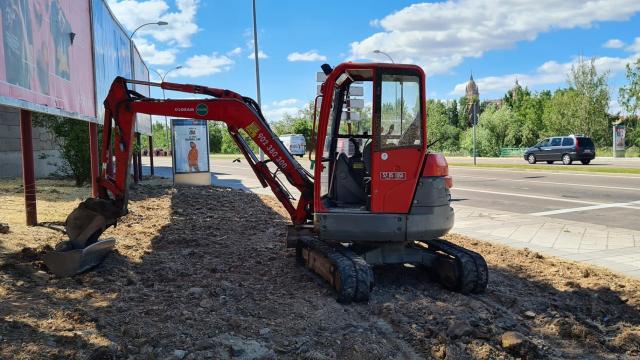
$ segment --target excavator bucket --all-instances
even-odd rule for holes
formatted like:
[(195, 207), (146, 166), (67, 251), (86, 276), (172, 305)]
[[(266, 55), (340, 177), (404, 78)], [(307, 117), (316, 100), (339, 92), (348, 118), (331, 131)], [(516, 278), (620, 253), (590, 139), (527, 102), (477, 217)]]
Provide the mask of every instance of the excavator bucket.
[(100, 264), (108, 253), (115, 247), (115, 239), (98, 240), (99, 236), (110, 226), (115, 225), (117, 219), (120, 215), (120, 210), (107, 200), (90, 198), (81, 203), (67, 218), (65, 226), (70, 241), (64, 241), (56, 245), (55, 249), (43, 255), (44, 262), (51, 272), (60, 277), (71, 276), (85, 271)]

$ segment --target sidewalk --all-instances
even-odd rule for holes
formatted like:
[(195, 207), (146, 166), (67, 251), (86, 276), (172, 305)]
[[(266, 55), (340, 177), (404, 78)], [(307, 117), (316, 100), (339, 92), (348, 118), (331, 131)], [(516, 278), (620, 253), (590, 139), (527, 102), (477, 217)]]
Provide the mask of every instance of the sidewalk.
[(544, 254), (605, 267), (612, 271), (636, 278), (640, 278), (640, 231), (591, 224), (552, 218), (470, 207), (454, 204), (456, 217), (453, 232), (482, 240), (491, 241), (518, 248), (527, 248)]

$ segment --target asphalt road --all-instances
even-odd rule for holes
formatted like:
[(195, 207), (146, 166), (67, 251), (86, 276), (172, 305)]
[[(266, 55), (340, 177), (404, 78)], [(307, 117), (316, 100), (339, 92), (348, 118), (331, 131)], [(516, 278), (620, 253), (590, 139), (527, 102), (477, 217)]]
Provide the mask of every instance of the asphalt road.
[(518, 213), (552, 217), (588, 223), (640, 230), (640, 176), (624, 175), (561, 173), (546, 171), (529, 171), (459, 167), (452, 167), (451, 171), (454, 181), (451, 198), (457, 203), (474, 207), (507, 211)]
[[(480, 208), (491, 209), (563, 219), (636, 230), (640, 230), (640, 175), (596, 174), (563, 172), (458, 167), (452, 166), (450, 172), (454, 180), (454, 187), (452, 191), (452, 200), (458, 204)], [(252, 171), (243, 159), (241, 163), (233, 163), (231, 158), (215, 158), (211, 159), (212, 173), (212, 184), (242, 189), (261, 193), (270, 194), (270, 190), (262, 188)], [(170, 158), (156, 158), (156, 175), (171, 177)], [(303, 165), (308, 166), (308, 162), (302, 161)]]

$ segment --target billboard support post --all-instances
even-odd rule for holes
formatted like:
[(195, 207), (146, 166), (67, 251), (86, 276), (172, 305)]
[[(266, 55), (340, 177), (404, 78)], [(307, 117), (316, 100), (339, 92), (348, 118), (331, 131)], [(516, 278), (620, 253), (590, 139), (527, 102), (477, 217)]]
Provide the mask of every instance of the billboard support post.
[(98, 154), (98, 137), (97, 124), (90, 122), (89, 125), (89, 139), (90, 161), (90, 171), (92, 191), (92, 197), (98, 197), (98, 192), (97, 179), (99, 175)]
[(154, 176), (154, 162), (153, 158), (154, 154), (153, 145), (153, 136), (149, 135), (151, 136), (148, 136), (149, 147), (149, 151), (150, 169), (150, 175), (153, 176)]
[(33, 226), (37, 225), (36, 187), (34, 172), (33, 146), (32, 129), (32, 122), (31, 111), (22, 109), (20, 112), (21, 148), (22, 154), (22, 173), (25, 203), (26, 217), (26, 222), (27, 226)]
[(133, 179), (135, 184), (139, 183), (138, 182), (139, 176), (138, 170), (139, 171), (138, 163), (138, 159), (137, 155), (134, 150), (132, 157), (132, 162), (131, 166), (133, 167)]
[(142, 134), (138, 133), (137, 134), (136, 140), (137, 144), (138, 170), (139, 180), (141, 181), (143, 176), (142, 165), (142, 156), (141, 139), (141, 135)]

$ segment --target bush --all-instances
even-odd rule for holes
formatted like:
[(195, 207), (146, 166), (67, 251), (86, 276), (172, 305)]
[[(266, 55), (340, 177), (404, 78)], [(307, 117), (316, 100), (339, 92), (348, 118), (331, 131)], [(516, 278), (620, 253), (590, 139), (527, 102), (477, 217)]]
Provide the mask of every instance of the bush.
[(87, 122), (56, 116), (37, 113), (33, 113), (33, 120), (34, 126), (42, 127), (47, 129), (54, 135), (54, 140), (60, 149), (61, 155), (64, 163), (59, 165), (56, 174), (62, 176), (71, 176), (75, 181), (76, 186), (81, 186), (85, 183), (90, 181), (91, 171), (90, 162), (89, 139), (89, 127)]

